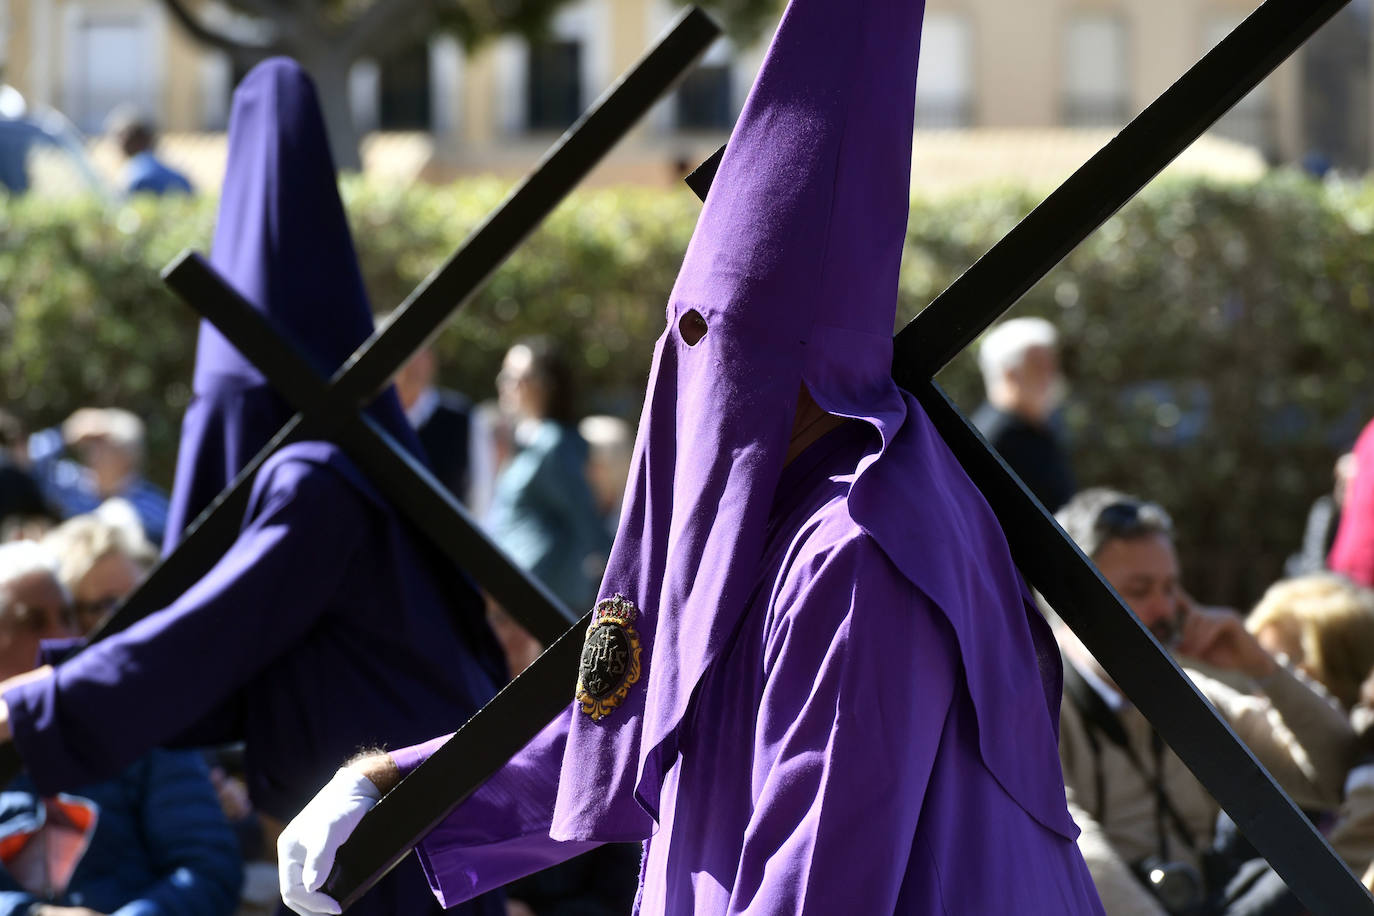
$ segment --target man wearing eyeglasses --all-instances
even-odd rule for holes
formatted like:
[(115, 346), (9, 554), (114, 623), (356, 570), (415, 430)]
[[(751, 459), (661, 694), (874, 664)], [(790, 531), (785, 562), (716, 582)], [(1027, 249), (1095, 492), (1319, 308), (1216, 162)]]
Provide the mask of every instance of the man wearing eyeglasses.
[[(1121, 916), (1299, 913), (1302, 909), (1271, 869), (1240, 843), (1217, 843), (1219, 806), (1066, 626), (1054, 627), (1066, 662), (1060, 733), (1060, 751), (1070, 810), (1083, 833), (1078, 841), (1108, 913)], [(1160, 507), (1104, 488), (1080, 492), (1056, 517), (1146, 627), (1179, 659), (1198, 687), (1300, 807), (1325, 811), (1339, 806), (1344, 779), (1355, 752), (1354, 737), (1346, 718), (1328, 699), (1259, 645), (1233, 610), (1197, 606), (1182, 589), (1170, 518)]]

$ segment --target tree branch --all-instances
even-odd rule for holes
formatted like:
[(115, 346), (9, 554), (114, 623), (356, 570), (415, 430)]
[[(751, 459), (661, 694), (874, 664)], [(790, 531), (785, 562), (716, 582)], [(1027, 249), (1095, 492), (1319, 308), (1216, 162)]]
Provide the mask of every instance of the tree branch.
[(283, 25), (297, 38), (303, 38), (308, 34), (311, 39), (317, 40), (329, 33), (329, 24), (324, 8), (325, 4), (319, 0), (279, 0), (278, 6), (268, 17)]
[(410, 51), (417, 45), (425, 46), (429, 37), (442, 30), (436, 17), (418, 16), (417, 20), (395, 28), (389, 33), (376, 35), (359, 54), (381, 62), (391, 60), (397, 53)]
[(209, 28), (194, 16), (181, 0), (162, 0), (164, 5), (179, 24), (197, 41), (203, 44), (223, 50), (235, 55), (250, 54), (256, 55), (276, 53), (281, 50), (280, 43), (274, 40), (260, 45), (245, 42)]
[(429, 6), (432, 0), (376, 0), (366, 10), (349, 24), (341, 36), (339, 45), (350, 60), (377, 53), (378, 47), (389, 44), (398, 23), (407, 23), (406, 32), (427, 31), (432, 28), (434, 17), (423, 12), (424, 7)]

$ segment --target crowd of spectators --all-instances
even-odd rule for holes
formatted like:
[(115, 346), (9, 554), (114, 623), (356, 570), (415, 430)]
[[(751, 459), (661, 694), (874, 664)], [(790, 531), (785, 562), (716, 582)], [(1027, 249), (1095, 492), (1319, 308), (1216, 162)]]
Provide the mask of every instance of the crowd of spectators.
[[(1039, 318), (1007, 320), (984, 337), (980, 357), (988, 400), (974, 417), (977, 425), (1113, 588), (1284, 789), (1322, 831), (1348, 866), (1374, 888), (1374, 557), (1374, 472), (1374, 428), (1372, 422), (1352, 452), (1338, 459), (1333, 492), (1318, 499), (1300, 535), (1301, 547), (1287, 563), (1286, 578), (1273, 584), (1247, 612), (1197, 602), (1182, 588), (1189, 558), (1177, 555), (1169, 512), (1148, 498), (1097, 486), (1078, 491), (1054, 414), (1068, 389), (1059, 368), (1055, 328)], [(1069, 809), (1081, 830), (1079, 844), (1110, 916), (1278, 916), (1306, 910), (1069, 627), (1046, 605), (1064, 660), (1065, 684), (1060, 719), (1060, 749)]]
[[(1288, 571), (1244, 613), (1195, 601), (1183, 588), (1189, 558), (1178, 556), (1170, 514), (1148, 497), (1097, 487), (1079, 490), (1055, 415), (1067, 392), (1053, 326), (1041, 319), (1014, 319), (986, 335), (979, 358), (988, 394), (974, 421), (1112, 586), (1357, 874), (1374, 884), (1374, 542), (1374, 472), (1374, 431), (1337, 465), (1335, 490), (1317, 501)], [(266, 913), (272, 909), (271, 840), (251, 808), (231, 749), (151, 752), (117, 779), (61, 798), (39, 798), (22, 778), (0, 795), (0, 914)], [(573, 610), (585, 609), (595, 596), (630, 470), (632, 428), (615, 416), (577, 417), (570, 365), (554, 341), (532, 337), (510, 347), (495, 383), (498, 399), (483, 404), (438, 386), (438, 357), (423, 349), (397, 374), (396, 388), (436, 475), (503, 549)], [(1073, 632), (1045, 605), (1064, 659), (1065, 687), (1060, 718), (1060, 749), (1069, 809), (1083, 832), (1079, 842), (1109, 915), (1301, 914), (1301, 905)], [(0, 678), (33, 668), (41, 640), (77, 636), (98, 626), (154, 565), (167, 518), (166, 496), (143, 477), (143, 425), (132, 413), (112, 408), (85, 408), (57, 427), (26, 434), (14, 417), (0, 413), (0, 540), (0, 610)], [(634, 890), (636, 850), (611, 848), (510, 887), (510, 913), (624, 913)], [(543, 648), (492, 601), (487, 610), (513, 675), (528, 666)]]

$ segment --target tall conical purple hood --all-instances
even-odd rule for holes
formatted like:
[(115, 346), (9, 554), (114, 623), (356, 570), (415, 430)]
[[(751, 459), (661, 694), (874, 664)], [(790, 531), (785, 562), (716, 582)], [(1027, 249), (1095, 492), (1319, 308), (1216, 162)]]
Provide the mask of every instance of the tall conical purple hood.
[[(298, 64), (287, 58), (272, 58), (254, 67), (235, 91), (228, 136), (228, 158), (210, 262), (222, 277), (253, 305), (265, 313), (322, 372), (331, 375), (373, 331), (373, 320), (336, 183), (336, 175), (313, 82)], [(186, 525), (202, 512), (292, 414), (285, 401), (267, 386), (261, 373), (208, 322), (201, 322), (192, 401), (185, 414), (165, 547), (168, 551), (180, 541)], [(369, 409), (394, 437), (417, 455), (423, 453), (389, 388)]]
[[(676, 754), (679, 726), (702, 675), (727, 645), (758, 581), (766, 523), (786, 454), (801, 385), (830, 413), (865, 420), (881, 433), (881, 445), (862, 461), (848, 497), (849, 513), (911, 581), (948, 615), (958, 637), (989, 768), (1013, 797), (1043, 824), (1071, 836), (1055, 744), (1059, 669), (1037, 665), (1038, 657), (1053, 657), (1047, 630), (1034, 614), (995, 519), (912, 397), (900, 391), (890, 377), (898, 275), (907, 219), (914, 97), (923, 0), (791, 0), (720, 165), (668, 305), (667, 328), (656, 349), (619, 533), (600, 596), (624, 595), (637, 607), (643, 671), (618, 708), (598, 719), (575, 712), (563, 765), (552, 835), (558, 839), (624, 840), (648, 836), (658, 811), (661, 783)], [(678, 323), (692, 310), (704, 317), (708, 331), (694, 346), (685, 342)]]

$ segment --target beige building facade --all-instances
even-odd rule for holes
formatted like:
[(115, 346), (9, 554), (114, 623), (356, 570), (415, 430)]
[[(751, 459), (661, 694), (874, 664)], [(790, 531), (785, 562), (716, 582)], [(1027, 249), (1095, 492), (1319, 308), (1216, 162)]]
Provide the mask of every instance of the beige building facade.
[(198, 129), (209, 125), (207, 119), (223, 115), (224, 101), (215, 90), (217, 55), (207, 54), (180, 31), (156, 0), (0, 0), (0, 72), (5, 82), (17, 88), (29, 102), (59, 109), (87, 133), (98, 132), (114, 106), (129, 102), (149, 112), (170, 129)]
[[(1101, 127), (1120, 124), (1141, 111), (1258, 5), (1238, 0), (1036, 0), (1024, 3), (1001, 0), (935, 0), (928, 6), (918, 93), (918, 121), (929, 126), (1043, 127), (1052, 125)], [(1280, 159), (1301, 156), (1300, 51), (1230, 114), (1220, 131)]]
[[(1110, 128), (1135, 115), (1253, 9), (1254, 0), (929, 0), (916, 111), (922, 128)], [(496, 40), (470, 56), (451, 37), (439, 36), (390, 62), (360, 61), (347, 86), (355, 121), (362, 130), (422, 131), (432, 137), (435, 158), (448, 172), (518, 171), (528, 166), (558, 133), (622, 73), (669, 23), (678, 8), (668, 0), (574, 0), (556, 14), (548, 41), (533, 46), (518, 37)], [(87, 133), (99, 132), (113, 106), (128, 101), (151, 113), (166, 132), (222, 131), (236, 72), (226, 55), (194, 45), (157, 0), (0, 0), (0, 73), (31, 102), (58, 108)], [(748, 48), (720, 40), (676, 94), (663, 102), (616, 153), (614, 167), (625, 177), (652, 180), (695, 162), (722, 141), (745, 98), (768, 36)], [(1271, 159), (1292, 161), (1303, 154), (1301, 61), (1288, 61), (1220, 125), (1218, 133), (1253, 146)], [(208, 2), (199, 8), (205, 21), (220, 24), (233, 19), (229, 10)]]

